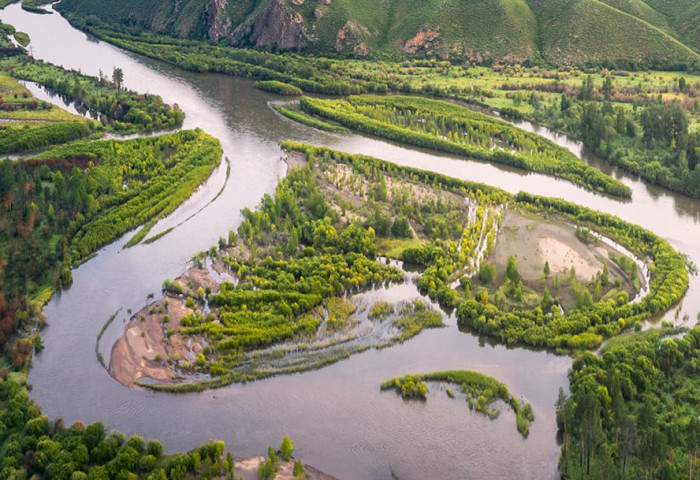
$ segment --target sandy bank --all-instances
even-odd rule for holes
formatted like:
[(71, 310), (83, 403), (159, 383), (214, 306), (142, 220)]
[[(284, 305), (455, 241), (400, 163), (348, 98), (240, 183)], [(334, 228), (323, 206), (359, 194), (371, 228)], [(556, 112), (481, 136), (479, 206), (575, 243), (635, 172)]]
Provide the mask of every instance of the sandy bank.
[[(255, 456), (257, 457), (239, 458), (234, 458), (234, 475), (236, 479), (241, 478), (245, 480), (258, 480), (257, 472), (259, 464), (266, 459), (261, 456)], [(294, 480), (293, 472), (294, 458), (288, 462), (282, 461), (275, 477), (276, 480)], [(337, 480), (336, 478), (319, 471), (308, 465), (304, 464), (304, 471), (306, 480)]]
[(195, 298), (198, 290), (208, 288), (217, 293), (220, 285), (212, 279), (207, 269), (192, 267), (174, 281), (183, 289), (183, 294), (168, 293), (164, 298), (150, 304), (134, 314), (126, 326), (123, 334), (113, 346), (108, 369), (111, 376), (124, 385), (132, 387), (139, 381), (163, 383), (181, 383), (183, 379), (181, 371), (189, 371), (199, 355), (204, 353), (203, 341), (197, 339), (185, 338), (178, 332), (183, 318), (196, 312), (202, 312), (205, 304), (203, 299), (195, 300), (193, 306), (187, 307), (187, 296)]

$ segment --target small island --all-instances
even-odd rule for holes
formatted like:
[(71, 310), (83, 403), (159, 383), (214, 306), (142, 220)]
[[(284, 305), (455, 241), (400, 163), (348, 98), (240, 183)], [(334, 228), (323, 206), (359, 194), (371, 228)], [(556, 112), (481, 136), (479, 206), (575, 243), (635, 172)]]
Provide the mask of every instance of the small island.
[[(500, 415), (500, 408), (492, 406), (497, 400), (501, 400), (508, 404), (516, 415), (517, 428), (523, 437), (528, 437), (530, 424), (534, 419), (531, 404), (520, 401), (510, 394), (507, 386), (496, 379), (478, 372), (465, 370), (456, 370), (454, 371), (444, 371), (425, 374), (408, 375), (391, 379), (381, 384), (381, 390), (393, 389), (405, 399), (425, 399), (428, 389), (424, 382), (446, 383), (460, 386), (470, 409), (473, 409), (494, 419)], [(451, 398), (456, 398), (455, 393), (448, 387), (446, 393)]]

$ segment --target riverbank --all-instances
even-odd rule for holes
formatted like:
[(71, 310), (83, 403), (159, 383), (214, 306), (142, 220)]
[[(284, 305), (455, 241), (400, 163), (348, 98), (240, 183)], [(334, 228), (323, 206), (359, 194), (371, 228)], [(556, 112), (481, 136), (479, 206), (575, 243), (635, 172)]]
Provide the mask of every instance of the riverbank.
[[(260, 464), (265, 462), (265, 457), (261, 456), (255, 456), (243, 458), (236, 457), (234, 464), (234, 478), (246, 480), (259, 480), (258, 472), (258, 468)], [(288, 461), (281, 460), (280, 464), (275, 476), (275, 480), (296, 480), (293, 472), (295, 463), (293, 458)], [(326, 474), (316, 469), (309, 465), (305, 464), (303, 466), (305, 480), (338, 480), (334, 477)]]

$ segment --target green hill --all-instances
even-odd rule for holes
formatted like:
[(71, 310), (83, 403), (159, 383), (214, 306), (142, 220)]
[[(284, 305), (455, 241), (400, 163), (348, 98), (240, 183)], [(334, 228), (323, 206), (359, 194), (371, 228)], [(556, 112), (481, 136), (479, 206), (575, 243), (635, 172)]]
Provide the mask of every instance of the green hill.
[[(542, 54), (546, 60), (556, 63), (579, 63), (589, 61), (598, 62), (607, 60), (617, 62), (626, 60), (630, 62), (671, 63), (681, 62), (685, 59), (697, 59), (697, 53), (662, 29), (669, 28), (643, 1), (621, 0), (555, 0), (531, 0), (530, 3), (537, 15), (540, 25)], [(659, 27), (631, 13), (636, 10), (643, 12), (645, 18), (656, 21)]]
[(700, 61), (700, 4), (695, 0), (365, 0), (130, 0), (117, 2), (106, 0), (63, 0), (57, 7), (75, 23), (89, 26), (104, 22), (114, 25), (135, 26), (184, 38), (203, 39), (235, 45), (280, 50), (297, 50), (313, 53), (375, 58), (432, 57), (467, 59), (475, 62), (543, 60), (556, 63), (578, 63), (612, 61), (624, 65), (641, 62), (645, 65), (670, 65)]
[(673, 26), (676, 36), (696, 51), (700, 51), (700, 3), (696, 0), (646, 0), (646, 3), (665, 16), (668, 20), (669, 24)]

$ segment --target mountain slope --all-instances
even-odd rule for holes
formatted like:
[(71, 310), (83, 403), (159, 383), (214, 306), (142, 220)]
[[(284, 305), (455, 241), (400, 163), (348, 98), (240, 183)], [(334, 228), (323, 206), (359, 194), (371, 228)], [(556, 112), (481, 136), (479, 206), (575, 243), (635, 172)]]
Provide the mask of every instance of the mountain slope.
[[(640, 18), (612, 6), (613, 3), (632, 11), (631, 6), (643, 7), (643, 2), (584, 0), (531, 0), (531, 4), (540, 22), (543, 55), (547, 60), (557, 63), (579, 63), (589, 61), (598, 62), (607, 60), (617, 62), (625, 60), (629, 62), (673, 63), (688, 59), (697, 59), (697, 53), (658, 27)], [(647, 9), (644, 14), (651, 16)]]
[(57, 8), (76, 22), (86, 24), (106, 23), (136, 26), (176, 36), (268, 49), (299, 50), (311, 53), (374, 57), (433, 56), (466, 59), (476, 62), (505, 60), (519, 62), (542, 59), (557, 63), (613, 62), (625, 64), (637, 63), (670, 65), (700, 61), (700, 6), (696, 0), (677, 0), (687, 8), (682, 9), (670, 0), (127, 0), (118, 2), (107, 0), (63, 0)]
[(696, 0), (645, 0), (648, 5), (665, 16), (673, 27), (676, 33), (677, 37), (696, 51), (700, 52), (700, 3)]

